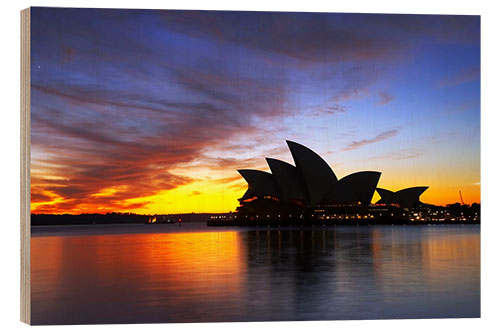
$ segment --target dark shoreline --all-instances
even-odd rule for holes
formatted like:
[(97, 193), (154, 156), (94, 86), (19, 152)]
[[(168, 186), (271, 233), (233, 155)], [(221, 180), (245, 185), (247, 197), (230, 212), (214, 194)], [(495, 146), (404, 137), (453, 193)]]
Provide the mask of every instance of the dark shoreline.
[(404, 219), (335, 219), (313, 220), (249, 220), (227, 219), (220, 219), (207, 221), (207, 226), (214, 227), (280, 227), (284, 226), (305, 227), (341, 226), (366, 226), (389, 225), (407, 226), (418, 225), (480, 225), (480, 220), (457, 220), (453, 221), (449, 220), (439, 221), (412, 221)]
[(158, 215), (156, 214), (146, 215), (130, 213), (122, 213), (114, 212), (116, 213), (97, 214), (99, 213), (81, 214), (76, 215), (72, 214), (31, 214), (31, 226), (68, 225), (102, 225), (125, 224), (145, 224), (149, 222), (152, 217), (158, 217), (158, 223), (176, 222), (180, 221), (199, 222), (205, 222), (213, 215), (222, 215), (226, 214), (202, 213), (190, 213), (178, 214)]
[[(418, 225), (480, 225), (480, 220), (457, 220), (453, 221), (449, 220), (441, 221), (412, 221), (400, 219), (386, 220), (388, 219), (347, 219), (307, 220), (247, 220), (225, 219), (214, 219), (206, 222), (206, 226), (211, 227), (279, 227), (283, 226), (304, 227), (339, 226), (366, 226), (389, 225), (407, 226)], [(119, 222), (113, 221), (102, 223), (93, 223), (89, 221), (88, 222), (70, 223), (61, 223), (31, 224), (31, 227), (70, 226), (89, 226), (93, 225), (108, 226), (121, 226), (128, 225), (135, 226), (148, 224), (141, 222)], [(182, 221), (182, 225), (188, 225), (192, 223), (200, 223), (200, 221)], [(176, 225), (179, 223), (155, 223), (150, 225)]]

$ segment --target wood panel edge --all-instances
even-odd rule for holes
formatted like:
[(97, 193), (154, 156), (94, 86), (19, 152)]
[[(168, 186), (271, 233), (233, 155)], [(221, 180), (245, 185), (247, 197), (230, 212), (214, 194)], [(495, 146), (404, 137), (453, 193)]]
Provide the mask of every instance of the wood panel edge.
[(20, 132), (20, 173), (21, 185), (20, 192), (20, 219), (21, 259), (20, 266), (21, 270), (20, 279), (21, 286), (20, 315), (20, 320), (27, 324), (31, 324), (31, 299), (30, 276), (30, 192), (30, 135), (31, 131), (30, 116), (30, 59), (31, 51), (30, 22), (31, 10), (28, 8), (21, 11), (21, 53), (21, 80), (20, 123), (21, 127)]

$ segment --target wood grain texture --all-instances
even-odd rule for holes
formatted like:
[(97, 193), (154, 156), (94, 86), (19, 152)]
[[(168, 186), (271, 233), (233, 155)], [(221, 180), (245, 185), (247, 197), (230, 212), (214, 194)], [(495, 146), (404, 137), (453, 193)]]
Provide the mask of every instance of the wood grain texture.
[(30, 8), (21, 11), (21, 101), (20, 120), (21, 126), (20, 135), (21, 173), (20, 204), (20, 214), (21, 226), (20, 230), (21, 242), (21, 301), (20, 318), (23, 323), (31, 324), (31, 302), (30, 298), (31, 294), (30, 287), (30, 131), (31, 127), (30, 122)]

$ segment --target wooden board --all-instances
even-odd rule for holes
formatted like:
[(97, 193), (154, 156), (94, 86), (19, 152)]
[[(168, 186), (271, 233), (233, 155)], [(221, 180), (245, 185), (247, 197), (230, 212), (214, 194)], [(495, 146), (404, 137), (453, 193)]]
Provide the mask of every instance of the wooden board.
[(21, 294), (20, 311), (21, 321), (30, 325), (31, 320), (30, 309), (31, 309), (30, 296), (30, 196), (30, 8), (21, 11), (21, 100), (20, 121), (21, 125), (20, 138), (21, 145), (20, 149), (21, 157), (20, 161), (21, 171), (20, 207), (21, 225), (20, 231), (21, 239)]

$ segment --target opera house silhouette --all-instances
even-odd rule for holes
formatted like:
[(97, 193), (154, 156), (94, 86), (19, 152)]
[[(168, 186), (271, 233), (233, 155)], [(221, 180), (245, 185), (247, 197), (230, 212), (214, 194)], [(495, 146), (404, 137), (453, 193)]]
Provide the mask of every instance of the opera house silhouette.
[[(320, 156), (310, 149), (298, 143), (286, 140), (287, 144), (292, 155), (295, 165), (279, 160), (271, 158), (266, 158), (271, 172), (245, 169), (238, 171), (248, 184), (248, 189), (239, 200), (240, 204), (236, 211), (241, 215), (257, 217), (267, 214), (295, 214), (313, 214), (308, 217), (324, 216), (335, 212), (344, 213), (357, 213), (369, 214), (369, 206), (374, 211), (373, 207), (384, 206), (395, 207), (404, 211), (424, 205), (419, 200), (420, 196), (428, 187), (424, 186), (407, 188), (395, 192), (377, 187), (381, 174), (377, 171), (362, 171), (353, 173), (339, 179), (329, 165)], [(377, 191), (381, 198), (375, 205), (370, 204), (375, 191)]]

